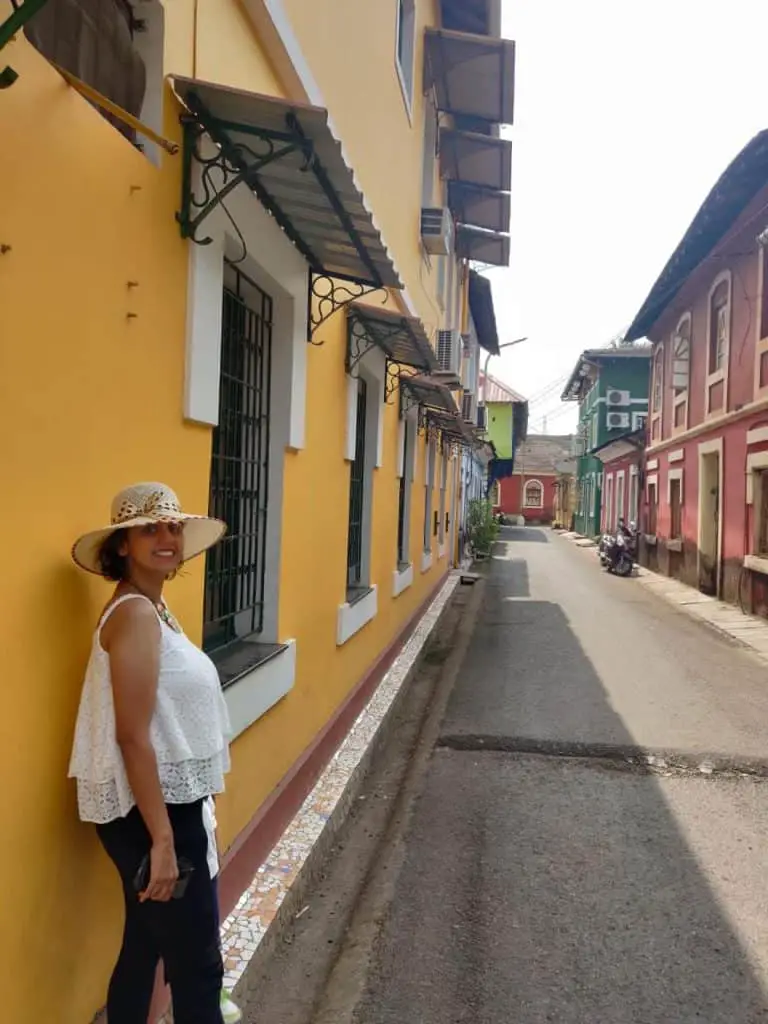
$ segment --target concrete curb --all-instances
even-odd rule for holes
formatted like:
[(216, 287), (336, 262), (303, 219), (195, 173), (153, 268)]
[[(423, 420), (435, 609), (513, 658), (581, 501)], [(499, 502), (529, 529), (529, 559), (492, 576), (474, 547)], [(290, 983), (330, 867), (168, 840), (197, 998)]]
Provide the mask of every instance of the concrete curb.
[[(450, 604), (459, 582), (459, 573), (452, 573), (434, 599), (353, 726), (345, 740), (264, 864), (257, 871), (253, 883), (243, 895), (233, 913), (222, 926), (223, 948), (226, 969), (225, 984), (238, 998), (245, 973), (273, 951), (304, 905), (307, 893), (323, 871), (327, 856), (363, 785), (373, 760), (388, 737), (399, 707), (418, 668), (430, 639)], [(253, 910), (265, 893), (272, 906), (271, 921)], [(238, 958), (236, 969), (230, 964), (233, 956)]]

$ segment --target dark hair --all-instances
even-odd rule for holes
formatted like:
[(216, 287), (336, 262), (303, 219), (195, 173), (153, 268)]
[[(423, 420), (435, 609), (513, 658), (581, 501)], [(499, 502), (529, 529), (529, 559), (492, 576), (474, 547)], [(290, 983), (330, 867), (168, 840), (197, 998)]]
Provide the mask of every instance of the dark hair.
[(121, 582), (127, 579), (128, 561), (127, 556), (121, 554), (119, 550), (127, 531), (119, 528), (105, 538), (98, 551), (98, 562), (101, 573), (107, 579), (114, 582)]
[[(128, 557), (121, 554), (119, 550), (127, 532), (127, 529), (117, 529), (104, 539), (98, 551), (98, 563), (101, 574), (107, 579), (116, 583), (128, 581)], [(168, 580), (174, 579), (183, 567), (183, 561), (167, 576)]]

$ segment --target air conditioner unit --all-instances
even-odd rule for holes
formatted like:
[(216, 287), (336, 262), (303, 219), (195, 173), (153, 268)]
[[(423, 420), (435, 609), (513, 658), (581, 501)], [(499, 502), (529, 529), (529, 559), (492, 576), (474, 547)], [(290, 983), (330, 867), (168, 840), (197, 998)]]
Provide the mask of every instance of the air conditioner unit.
[(628, 428), (630, 423), (630, 418), (629, 413), (617, 412), (607, 412), (607, 425), (608, 429), (617, 429)]
[(439, 365), (439, 374), (450, 375), (452, 379), (460, 381), (461, 375), (462, 351), (460, 334), (454, 329), (438, 330), (437, 345), (437, 358)]
[(439, 207), (429, 207), (421, 209), (421, 236), (425, 250), (432, 255), (449, 255), (452, 250), (452, 237), (453, 227), (451, 215), (447, 208)]
[(625, 390), (612, 389), (608, 389), (606, 398), (608, 406), (617, 407), (626, 407), (630, 405), (631, 396), (629, 391)]
[(477, 425), (480, 430), (487, 430), (487, 409), (485, 405), (477, 407)]

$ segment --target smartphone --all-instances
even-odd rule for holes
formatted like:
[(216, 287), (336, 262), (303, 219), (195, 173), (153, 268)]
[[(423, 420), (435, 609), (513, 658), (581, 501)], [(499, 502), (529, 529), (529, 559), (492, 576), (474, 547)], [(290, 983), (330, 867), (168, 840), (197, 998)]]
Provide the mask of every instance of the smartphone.
[[(180, 899), (184, 896), (191, 877), (194, 871), (194, 867), (190, 861), (183, 857), (178, 860), (179, 877), (172, 893), (172, 899)], [(150, 856), (148, 853), (142, 860), (133, 882), (134, 891), (138, 894), (144, 891), (149, 883), (150, 871)]]

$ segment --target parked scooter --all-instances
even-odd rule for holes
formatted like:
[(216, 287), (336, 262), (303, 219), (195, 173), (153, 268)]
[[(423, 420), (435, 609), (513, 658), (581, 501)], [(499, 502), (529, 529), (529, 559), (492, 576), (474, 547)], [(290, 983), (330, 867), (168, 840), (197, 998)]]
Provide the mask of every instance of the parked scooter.
[(627, 577), (631, 575), (635, 564), (637, 553), (637, 530), (634, 522), (627, 526), (623, 519), (620, 519), (616, 535), (610, 539), (610, 543), (606, 545), (603, 563), (608, 571), (620, 577)]

